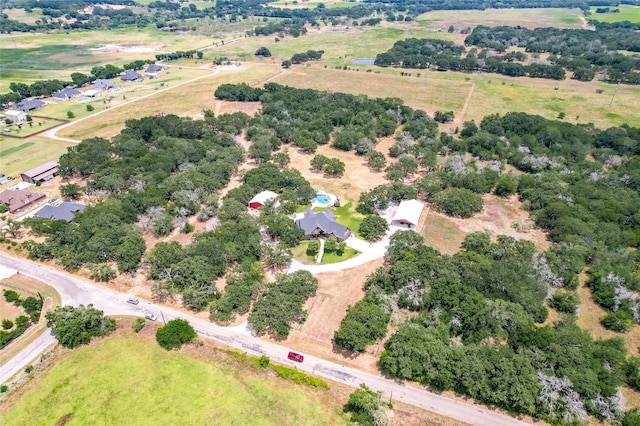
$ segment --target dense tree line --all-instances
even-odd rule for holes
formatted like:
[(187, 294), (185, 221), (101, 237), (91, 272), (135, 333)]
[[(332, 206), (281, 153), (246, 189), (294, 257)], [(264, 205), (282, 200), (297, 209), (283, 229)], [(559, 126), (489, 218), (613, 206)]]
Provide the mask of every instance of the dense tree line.
[(478, 53), (477, 49), (467, 52), (463, 46), (459, 46), (450, 41), (431, 39), (417, 39), (413, 38), (395, 42), (392, 48), (386, 52), (378, 54), (374, 65), (421, 69), (432, 68), (441, 71), (453, 70), (470, 72), (476, 70), (481, 70), (498, 73), (510, 76), (527, 76), (535, 78), (546, 78), (560, 80), (565, 79), (565, 72), (561, 65), (537, 63), (524, 64), (513, 61), (526, 59), (526, 55), (519, 52), (507, 55), (487, 57), (486, 51)]
[(595, 31), (575, 29), (537, 28), (532, 30), (520, 27), (501, 26), (492, 28), (480, 25), (464, 40), (466, 44), (502, 52), (513, 46), (524, 48), (526, 52), (537, 53), (550, 53), (549, 62), (553, 64), (574, 72), (574, 78), (581, 80), (591, 80), (597, 71), (602, 73), (604, 81), (619, 82), (633, 84), (640, 84), (640, 62), (637, 55), (626, 55), (621, 51), (640, 52), (640, 34), (632, 28), (617, 27), (596, 29)]
[(392, 135), (398, 126), (402, 125), (404, 130), (417, 137), (434, 137), (437, 130), (437, 123), (421, 111), (415, 111), (395, 98), (371, 99), (363, 95), (358, 96), (340, 93), (333, 93), (307, 89), (298, 89), (267, 82), (263, 89), (253, 88), (245, 84), (234, 85), (230, 84), (220, 85), (214, 94), (218, 99), (240, 101), (260, 101), (262, 105), (262, 114), (251, 122), (246, 137), (263, 147), (263, 157), (268, 160), (268, 151), (278, 149), (281, 143), (293, 143), (304, 151), (314, 152), (319, 144), (327, 144), (333, 136), (333, 147), (347, 151), (360, 148), (363, 154), (372, 148), (377, 142), (377, 138)]

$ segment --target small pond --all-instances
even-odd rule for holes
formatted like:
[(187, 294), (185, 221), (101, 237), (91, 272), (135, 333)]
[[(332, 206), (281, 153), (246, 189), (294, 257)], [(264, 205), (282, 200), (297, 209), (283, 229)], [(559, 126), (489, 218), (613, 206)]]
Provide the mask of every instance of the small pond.
[(352, 63), (356, 64), (369, 65), (373, 65), (375, 62), (375, 58), (360, 58), (352, 60)]

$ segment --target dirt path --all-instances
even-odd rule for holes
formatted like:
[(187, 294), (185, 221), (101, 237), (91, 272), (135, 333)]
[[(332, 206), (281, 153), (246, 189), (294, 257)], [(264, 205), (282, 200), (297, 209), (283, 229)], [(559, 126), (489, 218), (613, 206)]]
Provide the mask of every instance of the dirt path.
[(462, 126), (464, 122), (464, 118), (473, 96), (474, 90), (476, 86), (475, 82), (472, 82), (472, 84), (470, 88), (464, 103), (463, 106), (456, 123), (458, 126)]

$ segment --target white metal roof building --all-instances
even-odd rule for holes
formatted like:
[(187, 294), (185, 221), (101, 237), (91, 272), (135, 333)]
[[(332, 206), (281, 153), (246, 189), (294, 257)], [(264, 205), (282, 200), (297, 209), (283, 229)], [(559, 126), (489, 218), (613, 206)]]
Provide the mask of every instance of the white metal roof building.
[(258, 209), (263, 205), (269, 200), (277, 200), (279, 195), (274, 192), (270, 191), (263, 191), (254, 196), (249, 202), (249, 207), (254, 209)]
[(396, 222), (397, 223), (408, 225), (412, 225), (415, 227), (418, 223), (421, 215), (425, 205), (421, 202), (416, 200), (402, 200), (400, 203), (398, 208), (392, 219), (392, 223)]

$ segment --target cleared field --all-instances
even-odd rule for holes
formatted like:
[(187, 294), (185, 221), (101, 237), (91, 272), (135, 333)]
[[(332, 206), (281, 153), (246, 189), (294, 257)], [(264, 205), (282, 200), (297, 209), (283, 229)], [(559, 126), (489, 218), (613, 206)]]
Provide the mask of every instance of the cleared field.
[(275, 77), (272, 81), (282, 84), (302, 88), (310, 88), (355, 94), (365, 94), (371, 97), (395, 97), (403, 99), (405, 103), (415, 108), (423, 109), (432, 113), (437, 109), (452, 110), (457, 113), (461, 111), (471, 83), (464, 80), (449, 81), (442, 78), (431, 78), (436, 73), (429, 73), (425, 80), (423, 70), (421, 78), (415, 73), (409, 77), (396, 74), (378, 74), (361, 71), (348, 71), (320, 68), (316, 66), (299, 66), (282, 73)]
[(430, 27), (436, 27), (446, 31), (451, 24), (458, 30), (468, 27), (474, 27), (478, 25), (495, 26), (505, 25), (514, 26), (518, 25), (529, 28), (544, 27), (573, 28), (580, 28), (581, 9), (539, 8), (534, 9), (497, 9), (475, 10), (451, 10), (433, 11), (420, 15), (416, 20), (419, 24)]
[[(56, 160), (67, 151), (67, 149), (71, 144), (64, 142), (52, 140), (42, 137), (31, 137), (27, 139), (19, 139), (4, 137), (0, 137), (0, 166), (2, 173), (8, 176), (18, 176), (22, 172), (49, 160)], [(9, 184), (16, 183), (10, 181)]]
[(334, 425), (346, 423), (341, 407), (332, 397), (329, 391), (314, 389), (271, 377), (246, 367), (237, 368), (229, 357), (203, 353), (201, 359), (194, 359), (184, 352), (168, 352), (162, 349), (152, 340), (130, 335), (121, 335), (72, 351), (66, 351), (46, 375), (31, 381), (20, 398), (0, 415), (0, 423), (4, 425), (54, 424), (69, 415), (70, 424), (139, 425), (162, 424), (246, 424), (247, 420), (256, 425)]
[(312, 27), (306, 35), (295, 38), (288, 36), (283, 38), (278, 42), (274, 42), (277, 35), (250, 37), (231, 44), (217, 47), (216, 51), (246, 60), (253, 56), (258, 47), (265, 46), (269, 48), (273, 56), (266, 61), (275, 61), (279, 64), (284, 60), (289, 58), (295, 53), (305, 52), (310, 49), (319, 50), (324, 50), (323, 58), (320, 63), (331, 67), (341, 65), (356, 66), (350, 62), (355, 58), (374, 57), (379, 53), (388, 50), (397, 40), (409, 37), (426, 38), (453, 39), (454, 35), (434, 31), (421, 27), (416, 23), (404, 25), (397, 23), (390, 23), (386, 22), (374, 27), (355, 27), (347, 28), (340, 26), (322, 26), (316, 29)]
[(116, 108), (115, 100), (111, 108), (66, 128), (58, 132), (58, 136), (76, 139), (84, 139), (89, 137), (98, 136), (109, 138), (114, 136), (123, 128), (126, 120), (140, 118), (161, 112), (193, 117), (204, 109), (211, 109), (216, 111), (217, 107), (213, 94), (218, 85), (225, 83), (235, 83), (246, 82), (250, 84), (257, 84), (278, 72), (278, 67), (261, 64), (246, 64), (236, 69), (225, 69), (216, 74), (204, 75), (200, 80), (187, 82), (179, 86), (173, 84), (168, 89), (155, 93), (151, 91), (144, 94), (154, 94), (152, 96), (124, 103)]
[[(520, 78), (507, 78), (496, 75), (486, 74), (481, 76), (473, 75), (472, 79), (477, 84), (464, 120), (474, 119), (478, 120), (491, 113), (503, 114), (512, 111), (521, 111), (539, 115), (552, 119), (562, 112), (566, 114), (565, 120), (574, 123), (594, 123), (597, 127), (605, 128), (626, 123), (633, 126), (640, 126), (640, 87), (621, 85), (618, 89), (613, 105), (609, 106), (615, 90), (615, 85), (598, 82), (580, 82), (572, 80), (556, 81), (542, 79)], [(597, 94), (596, 90), (604, 90)]]
[(610, 6), (611, 10), (617, 9), (620, 11), (616, 13), (608, 12), (610, 13), (596, 13), (596, 9), (599, 7), (591, 7), (590, 12), (591, 10), (592, 15), (588, 17), (602, 22), (618, 22), (625, 21), (636, 22), (640, 22), (640, 7), (628, 6), (624, 6)]
[(359, 4), (355, 2), (336, 1), (334, 0), (330, 0), (325, 2), (304, 2), (302, 1), (294, 3), (293, 1), (277, 1), (269, 4), (269, 6), (293, 9), (305, 8), (312, 9), (316, 9), (320, 3), (323, 3), (327, 9), (346, 8), (351, 8)]
[[(137, 59), (153, 59), (157, 53), (165, 51), (188, 50), (207, 46), (212, 43), (211, 39), (203, 36), (185, 35), (163, 32), (150, 27), (140, 31), (135, 27), (114, 30), (76, 31), (66, 33), (46, 34), (33, 34), (17, 37), (6, 37), (1, 43), (0, 55), (3, 59), (0, 68), (7, 69), (48, 70), (69, 70), (69, 74), (75, 71), (88, 73), (94, 65), (112, 63), (118, 65)], [(110, 45), (121, 46), (121, 49), (90, 50), (99, 45)]]

